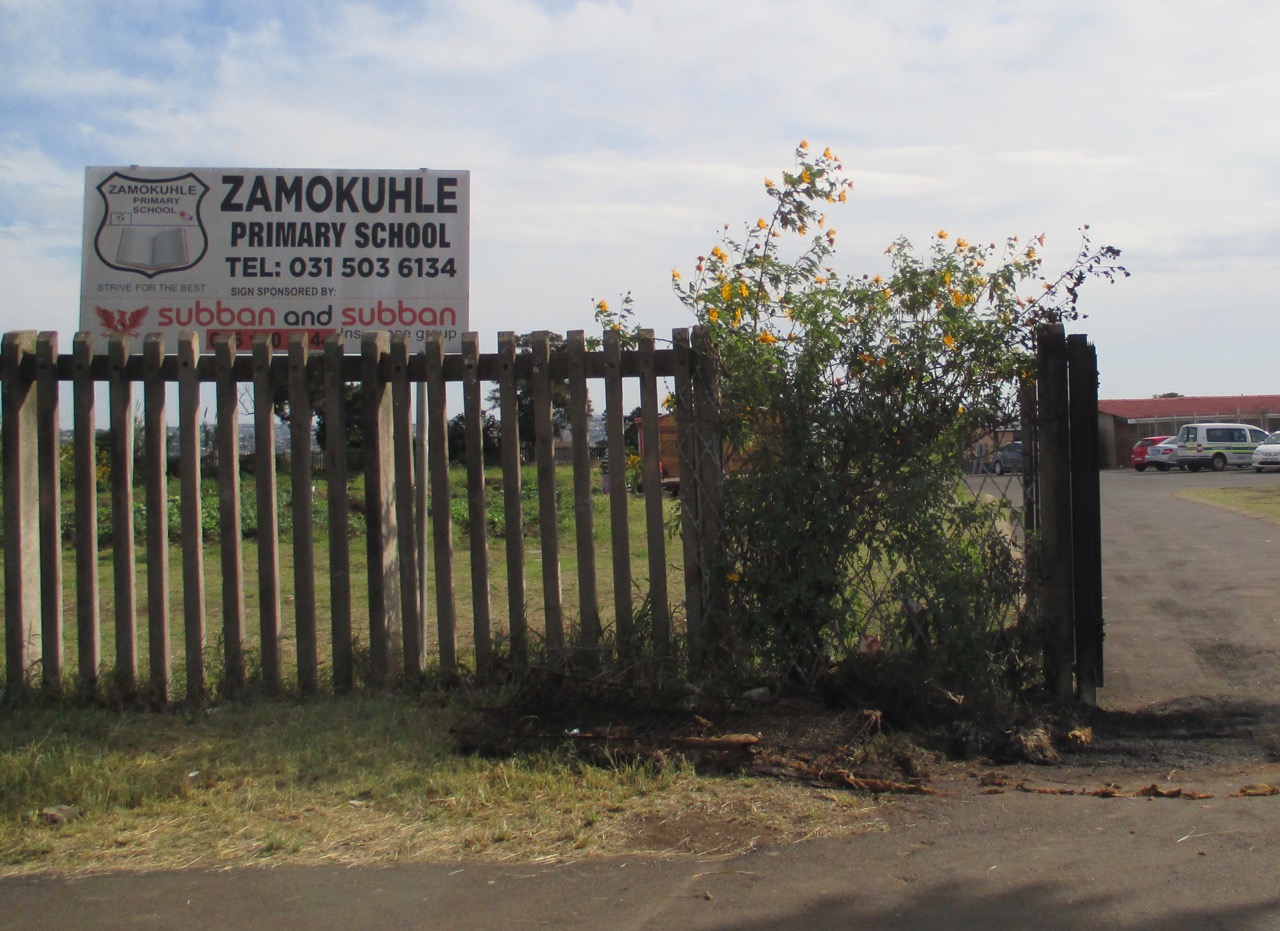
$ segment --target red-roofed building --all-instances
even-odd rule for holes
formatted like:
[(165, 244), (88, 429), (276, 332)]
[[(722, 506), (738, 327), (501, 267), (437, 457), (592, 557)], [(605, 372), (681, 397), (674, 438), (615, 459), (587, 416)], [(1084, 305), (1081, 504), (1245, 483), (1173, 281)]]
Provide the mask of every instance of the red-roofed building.
[(1255, 425), (1270, 432), (1280, 430), (1280, 395), (1252, 395), (1248, 396), (1212, 396), (1106, 400), (1099, 400), (1099, 432), (1100, 452), (1103, 466), (1125, 466), (1128, 462), (1129, 452), (1138, 439), (1148, 436), (1175, 435), (1183, 424), (1199, 422), (1229, 422)]

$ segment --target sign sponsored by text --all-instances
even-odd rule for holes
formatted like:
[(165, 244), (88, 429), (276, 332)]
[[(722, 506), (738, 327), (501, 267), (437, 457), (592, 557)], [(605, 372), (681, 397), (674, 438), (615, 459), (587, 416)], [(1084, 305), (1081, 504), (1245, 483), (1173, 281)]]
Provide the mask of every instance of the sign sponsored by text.
[(242, 352), (251, 348), (256, 337), (265, 336), (275, 350), (284, 351), (292, 335), (301, 333), (310, 348), (319, 349), (331, 333), (342, 334), (347, 352), (356, 352), (364, 331), (405, 332), (411, 351), (422, 348), (429, 332), (441, 332), (448, 352), (460, 351), (460, 334), (469, 328), (469, 250), (470, 180), (468, 171), (379, 171), (196, 168), (89, 167), (86, 173), (80, 328), (105, 338), (118, 333), (137, 339), (158, 331), (172, 350), (182, 330), (199, 332), (202, 352), (211, 352), (214, 338), (228, 333)]

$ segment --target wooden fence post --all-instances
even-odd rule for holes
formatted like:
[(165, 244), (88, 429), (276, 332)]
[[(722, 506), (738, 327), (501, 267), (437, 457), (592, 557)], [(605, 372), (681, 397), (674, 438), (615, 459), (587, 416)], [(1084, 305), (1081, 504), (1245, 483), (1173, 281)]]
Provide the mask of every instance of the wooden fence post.
[(170, 583), (168, 513), (166, 386), (161, 375), (165, 351), (163, 334), (153, 333), (144, 337), (143, 346), (144, 375), (144, 471), (146, 509), (147, 599), (149, 661), (149, 690), (152, 700), (162, 705), (168, 702), (171, 676), (170, 612), (169, 601)]
[(239, 696), (245, 685), (243, 544), (240, 483), (238, 393), (233, 371), (236, 348), (230, 337), (221, 337), (215, 341), (216, 443), (218, 466), (220, 543), (222, 575), (224, 671), (223, 692), (229, 696)]
[(325, 466), (328, 489), (331, 635), (333, 664), (332, 674), (335, 691), (349, 691), (354, 686), (354, 661), (352, 637), (349, 522), (347, 490), (348, 467), (345, 383), (343, 377), (343, 342), (340, 334), (335, 333), (326, 338), (324, 350), (324, 380), (326, 427)]
[(36, 344), (39, 490), (42, 634), (42, 682), (45, 689), (55, 693), (61, 691), (63, 673), (63, 618), (60, 463), (61, 445), (59, 426), (59, 384), (57, 380), (57, 334), (52, 331), (39, 334)]
[(698, 480), (695, 458), (695, 431), (691, 371), (691, 354), (690, 333), (688, 329), (673, 330), (673, 345), (676, 362), (675, 387), (680, 484), (682, 554), (684, 563), (686, 627), (690, 668), (695, 674), (702, 671), (706, 662), (702, 612), (702, 579), (698, 551)]
[(466, 444), (466, 460), (473, 614), (473, 628), (476, 675), (483, 681), (491, 672), (492, 658), (491, 606), (489, 583), (489, 564), (484, 447), (484, 430), (481, 392), (478, 374), (479, 350), (479, 335), (473, 332), (462, 334), (463, 389)]
[(36, 380), (34, 376), (35, 332), (6, 332), (0, 345), (0, 373), (3, 377), (3, 422), (2, 426), (3, 466), (4, 563), (6, 638), (6, 694), (16, 696), (29, 689), (29, 664), (42, 654), (40, 600), (41, 573), (39, 540), (38, 431)]
[(642, 465), (646, 511), (646, 542), (648, 554), (650, 602), (653, 648), (658, 657), (667, 657), (670, 646), (670, 622), (666, 568), (665, 537), (659, 439), (657, 383), (654, 363), (655, 339), (653, 329), (642, 329), (639, 334), (638, 347), (640, 366), (640, 393), (642, 417)]
[(282, 609), (280, 590), (278, 491), (272, 362), (272, 346), (264, 333), (254, 339), (252, 349), (255, 440), (254, 465), (258, 531), (258, 588), (263, 687), (268, 694), (278, 693), (283, 683), (283, 663), (281, 651)]
[(618, 331), (610, 329), (604, 332), (607, 462), (610, 480), (609, 497), (616, 642), (624, 658), (629, 654), (634, 637), (632, 606), (627, 455), (624, 438), (625, 433), (624, 390), (621, 366), (621, 339)]
[(1073, 532), (1074, 619), (1078, 697), (1086, 705), (1097, 706), (1096, 689), (1103, 684), (1103, 649), (1101, 530), (1098, 440), (1098, 374), (1096, 350), (1081, 333), (1067, 337), (1067, 351), (1069, 363)]
[(720, 377), (708, 334), (702, 327), (694, 327), (693, 334), (692, 382), (694, 437), (694, 462), (697, 478), (698, 561), (702, 580), (701, 606), (707, 662), (714, 662), (712, 652), (724, 634), (725, 615), (725, 575), (723, 545), (720, 535), (720, 509), (722, 504), (724, 475), (724, 440), (720, 401)]
[(1040, 497), (1041, 587), (1039, 602), (1045, 630), (1045, 675), (1050, 692), (1058, 701), (1068, 702), (1074, 697), (1074, 662), (1069, 417), (1065, 335), (1060, 324), (1045, 324), (1037, 328), (1038, 456), (1038, 488)]
[(73, 414), (74, 436), (76, 587), (78, 689), (82, 698), (95, 698), (98, 690), (98, 671), (101, 660), (100, 631), (100, 587), (98, 571), (98, 552), (96, 432), (96, 389), (91, 377), (92, 337), (87, 333), (77, 333), (73, 339)]
[(109, 395), (111, 434), (110, 446), (113, 567), (116, 662), (113, 678), (127, 696), (135, 691), (137, 678), (135, 553), (133, 500), (134, 450), (133, 390), (126, 373), (128, 343), (122, 335), (110, 338), (108, 346)]
[(366, 332), (362, 339), (362, 375), (365, 409), (364, 468), (365, 474), (371, 667), (372, 685), (386, 685), (392, 662), (392, 645), (401, 632), (398, 593), (399, 569), (395, 544), (397, 537), (395, 506), (393, 433), (391, 392), (382, 372), (382, 365), (389, 352), (389, 335), (385, 332)]
[(411, 682), (420, 681), (425, 669), (425, 630), (419, 597), (418, 578), (418, 552), (415, 528), (414, 498), (412, 400), (410, 393), (408, 339), (407, 332), (398, 332), (392, 336), (390, 352), (394, 444), (395, 496), (398, 559), (400, 571), (399, 591), (402, 626), (405, 677)]
[(308, 371), (308, 348), (303, 334), (294, 333), (288, 342), (288, 393), (290, 410), (291, 510), (293, 528), (296, 641), (299, 687), (304, 695), (318, 691), (318, 648), (315, 573), (311, 447), (313, 418)]
[(518, 667), (528, 662), (525, 562), (521, 489), (521, 444), (518, 421), (518, 399), (516, 385), (516, 341), (514, 332), (504, 331), (498, 334), (500, 369), (499, 397), (501, 424), (506, 555), (508, 576), (509, 633), (511, 642), (512, 660)]
[(579, 603), (581, 646), (594, 655), (599, 649), (601, 630), (598, 599), (592, 495), (592, 474), (588, 425), (588, 395), (585, 364), (585, 331), (577, 330), (567, 333), (567, 348), (569, 367), (569, 416), (572, 439), (575, 529), (578, 564)]
[(206, 636), (206, 605), (203, 551), (203, 507), (201, 497), (201, 460), (202, 448), (199, 417), (200, 387), (197, 375), (199, 352), (197, 335), (191, 331), (183, 331), (178, 340), (179, 422), (181, 507), (185, 654), (188, 701), (194, 704), (203, 700), (207, 691), (207, 678), (203, 654)]
[(451, 507), (451, 486), (448, 462), (447, 417), (444, 375), (444, 344), (439, 330), (428, 333), (425, 350), (427, 382), (428, 432), (428, 466), (432, 519), (440, 671), (451, 676), (456, 670), (457, 661), (455, 592), (452, 566), (453, 558)]
[(561, 656), (565, 646), (559, 549), (558, 518), (556, 502), (554, 447), (554, 430), (552, 416), (552, 393), (550, 375), (550, 335), (546, 330), (534, 333), (531, 341), (532, 371), (531, 383), (533, 398), (536, 466), (538, 491), (542, 573), (544, 588), (545, 628), (547, 646), (553, 658)]

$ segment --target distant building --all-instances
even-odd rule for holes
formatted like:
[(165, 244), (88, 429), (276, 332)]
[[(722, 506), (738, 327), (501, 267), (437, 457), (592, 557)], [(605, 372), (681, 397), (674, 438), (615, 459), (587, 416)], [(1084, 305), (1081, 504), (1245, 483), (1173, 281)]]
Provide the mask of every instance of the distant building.
[(1183, 424), (1210, 421), (1241, 423), (1259, 426), (1270, 433), (1280, 429), (1280, 395), (1253, 395), (1249, 396), (1194, 396), (1139, 399), (1099, 400), (1099, 440), (1101, 463), (1104, 467), (1125, 466), (1132, 446), (1143, 436), (1175, 435)]

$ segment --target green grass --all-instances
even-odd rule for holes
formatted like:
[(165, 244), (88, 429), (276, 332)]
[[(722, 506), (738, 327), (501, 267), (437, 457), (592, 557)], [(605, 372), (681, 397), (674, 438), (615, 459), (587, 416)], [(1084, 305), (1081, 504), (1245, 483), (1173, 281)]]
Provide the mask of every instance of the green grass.
[(1268, 486), (1259, 487), (1213, 488), (1186, 489), (1179, 492), (1179, 496), (1189, 499), (1266, 519), (1280, 524), (1280, 488)]

